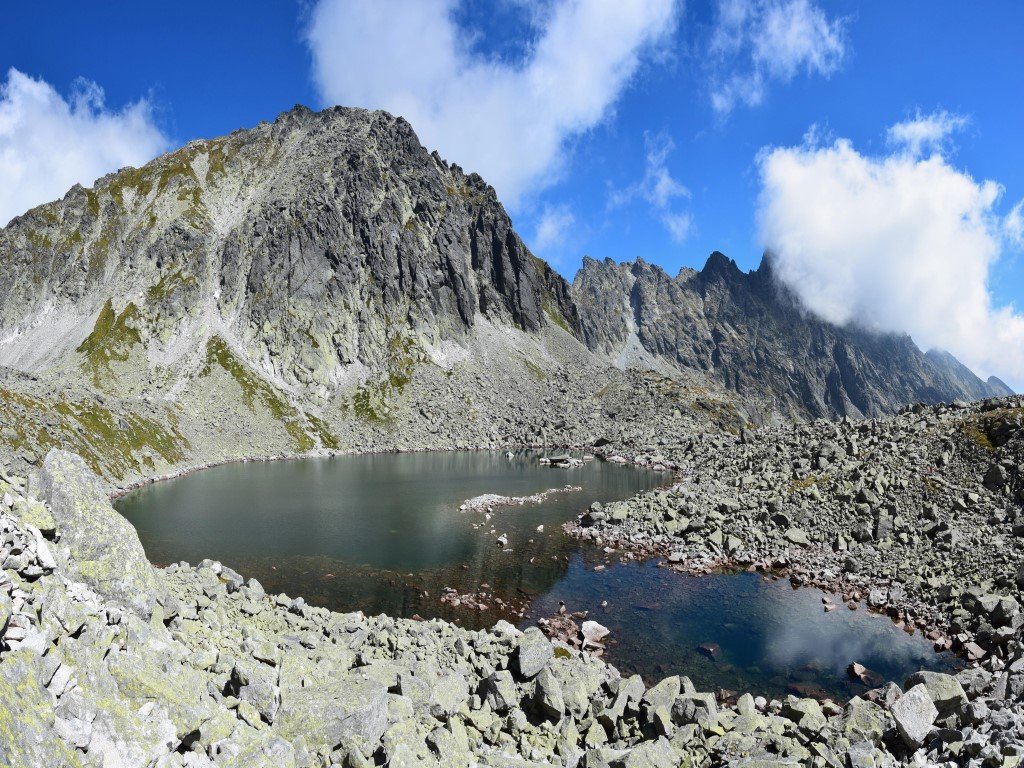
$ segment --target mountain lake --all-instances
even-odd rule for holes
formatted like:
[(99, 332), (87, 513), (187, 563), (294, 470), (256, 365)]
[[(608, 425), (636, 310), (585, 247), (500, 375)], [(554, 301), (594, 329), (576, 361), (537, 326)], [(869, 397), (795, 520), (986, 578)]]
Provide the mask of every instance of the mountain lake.
[[(922, 634), (908, 634), (884, 617), (843, 607), (826, 614), (818, 589), (793, 589), (787, 580), (754, 573), (685, 576), (657, 566), (657, 562), (621, 562), (593, 545), (569, 537), (561, 528), (595, 501), (612, 502), (672, 482), (672, 474), (596, 460), (571, 468), (553, 468), (539, 463), (537, 452), (470, 451), (374, 454), (227, 464), (133, 490), (114, 505), (136, 528), (150, 560), (159, 565), (212, 558), (261, 583), (270, 595), (282, 592), (334, 610), (445, 619), (475, 630), (503, 618), (524, 627), (560, 610), (582, 611), (611, 629), (606, 658), (624, 673), (640, 673), (650, 682), (672, 674), (689, 675), (699, 690), (747, 691), (772, 697), (790, 693), (847, 698), (867, 688), (846, 674), (848, 664), (858, 661), (883, 679), (899, 682), (918, 669), (955, 670), (959, 662), (950, 654), (936, 654)], [(523, 498), (550, 491), (540, 499), (520, 504), (462, 509), (467, 500), (487, 494)]]

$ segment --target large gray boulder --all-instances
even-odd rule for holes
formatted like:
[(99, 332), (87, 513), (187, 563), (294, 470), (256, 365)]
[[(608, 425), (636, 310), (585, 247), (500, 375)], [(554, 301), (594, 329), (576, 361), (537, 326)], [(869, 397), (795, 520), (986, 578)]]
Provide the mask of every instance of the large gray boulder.
[(907, 690), (918, 685), (924, 685), (941, 718), (957, 712), (968, 701), (968, 697), (959, 680), (954, 676), (942, 673), (930, 671), (920, 671), (911, 675), (905, 682), (904, 686)]
[(531, 679), (535, 677), (544, 669), (554, 656), (554, 651), (551, 643), (538, 627), (530, 627), (524, 631), (519, 640), (516, 655), (517, 666), (519, 674), (526, 679)]
[(303, 737), (311, 744), (341, 744), (356, 746), (367, 755), (374, 750), (388, 726), (388, 691), (381, 682), (353, 674), (324, 684), (305, 687), (289, 687), (281, 690), (281, 703), (276, 715), (274, 725), (279, 734), (290, 740)]
[(103, 484), (78, 455), (66, 451), (51, 450), (44, 461), (40, 477), (41, 496), (49, 504), (59, 537), (59, 548), (68, 547), (70, 556), (68, 566), (72, 573), (104, 596), (121, 602), (146, 618), (150, 616), (162, 587), (147, 559), (135, 529), (111, 506)]
[(915, 749), (922, 744), (930, 731), (935, 720), (938, 715), (938, 711), (932, 701), (924, 684), (917, 684), (909, 690), (893, 704), (890, 710), (900, 734), (907, 746)]

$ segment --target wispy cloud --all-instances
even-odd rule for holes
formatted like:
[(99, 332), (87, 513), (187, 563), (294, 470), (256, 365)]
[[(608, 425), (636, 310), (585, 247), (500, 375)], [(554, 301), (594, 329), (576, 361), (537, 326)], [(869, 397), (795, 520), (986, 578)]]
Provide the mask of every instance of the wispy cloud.
[[(761, 184), (759, 218), (764, 244), (777, 254), (779, 274), (810, 310), (835, 323), (853, 322), (872, 329), (909, 333), (920, 345), (948, 350), (980, 373), (1008, 377), (1017, 387), (1024, 383), (1024, 317), (1011, 306), (995, 306), (988, 284), (993, 267), (1002, 255), (1007, 239), (1022, 228), (1020, 205), (1002, 219), (995, 209), (1003, 188), (994, 181), (978, 181), (951, 164), (938, 147), (926, 157), (898, 145), (892, 153), (874, 157), (860, 153), (848, 140), (763, 149), (759, 161)], [(911, 143), (922, 137), (939, 138), (945, 132), (913, 130), (905, 134)]]
[(674, 241), (683, 242), (692, 230), (692, 218), (689, 213), (675, 210), (675, 202), (680, 199), (689, 199), (691, 194), (688, 188), (673, 177), (667, 165), (668, 158), (675, 149), (673, 140), (664, 132), (654, 133), (649, 132), (644, 134), (646, 150), (644, 175), (640, 181), (626, 188), (612, 191), (608, 200), (608, 209), (620, 208), (637, 199), (641, 199), (648, 203), (653, 213), (668, 231)]
[(821, 7), (809, 0), (720, 0), (709, 46), (712, 106), (720, 114), (727, 114), (739, 105), (756, 106), (763, 102), (771, 81), (788, 82), (802, 72), (811, 75), (829, 76), (839, 69), (846, 54), (845, 19), (829, 17)]
[(1004, 220), (1004, 232), (1013, 245), (1018, 248), (1024, 248), (1024, 199), (1015, 205), (1007, 215)]
[(890, 144), (905, 148), (912, 156), (919, 156), (925, 153), (943, 153), (948, 151), (950, 137), (967, 126), (970, 121), (967, 117), (945, 111), (939, 111), (923, 116), (919, 111), (915, 117), (891, 126), (886, 133)]
[(155, 123), (150, 103), (143, 99), (116, 110), (106, 108), (103, 90), (95, 83), (80, 79), (66, 99), (44, 80), (33, 78), (13, 68), (8, 71), (6, 81), (0, 85), (0, 226), (34, 206), (60, 197), (75, 183), (90, 185), (97, 177), (127, 165), (141, 165), (169, 147), (170, 142)]
[(569, 139), (593, 127), (608, 116), (647, 55), (671, 38), (676, 22), (677, 0), (627, 0), (623, 2), (586, 2), (558, 0), (529, 18), (537, 27), (536, 39), (520, 62), (510, 63), (485, 58), (472, 50), (472, 31), (460, 28), (453, 19), (457, 0), (381, 0), (372, 3), (353, 0), (319, 0), (313, 11), (306, 38), (313, 56), (315, 81), (324, 102), (385, 109), (408, 118), (426, 146), (437, 149), (449, 159), (484, 176), (511, 207), (557, 180), (565, 165)]
[(552, 249), (564, 244), (576, 222), (575, 217), (568, 205), (559, 205), (555, 206), (546, 206), (541, 214), (532, 243), (534, 250), (541, 254), (545, 254)]

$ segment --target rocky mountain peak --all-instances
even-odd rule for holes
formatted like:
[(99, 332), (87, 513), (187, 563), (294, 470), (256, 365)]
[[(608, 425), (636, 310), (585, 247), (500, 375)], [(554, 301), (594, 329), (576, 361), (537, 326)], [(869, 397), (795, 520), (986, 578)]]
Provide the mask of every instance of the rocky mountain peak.
[(983, 381), (950, 356), (922, 352), (907, 335), (878, 334), (854, 327), (837, 327), (803, 309), (795, 295), (776, 279), (771, 253), (765, 253), (757, 270), (744, 274), (732, 259), (717, 251), (710, 255), (702, 271), (682, 270), (675, 278), (641, 261), (618, 265), (610, 261), (585, 263), (573, 283), (573, 296), (582, 309), (583, 334), (588, 347), (622, 361), (624, 349), (642, 349), (645, 355), (632, 357), (642, 365), (667, 364), (678, 370), (697, 372), (744, 396), (765, 401), (769, 411), (790, 418), (882, 415), (906, 403), (980, 398), (1007, 394), (1005, 384)]
[[(577, 335), (581, 327), (565, 281), (526, 249), (489, 184), (423, 148), (408, 122), (385, 112), (336, 107), (317, 113), (299, 105), (272, 121), (216, 139), (195, 141), (138, 169), (127, 168), (99, 179), (91, 190), (77, 185), (62, 200), (37, 207), (0, 231), (0, 252), (5, 253), (10, 290), (0, 295), (0, 363), (36, 371), (61, 364), (84, 368), (103, 387), (112, 383), (119, 363), (181, 371), (201, 366), (203, 351), (214, 337), (222, 338), (233, 355), (283, 386), (324, 393), (350, 379), (354, 370), (388, 372), (408, 355), (426, 355), (445, 342), (462, 343), (481, 321), (532, 332), (557, 325)], [(123, 336), (114, 357), (88, 360), (86, 342), (107, 307)]]
[(706, 278), (714, 276), (721, 276), (727, 278), (732, 278), (741, 273), (736, 262), (718, 251), (713, 251), (707, 259), (704, 267), (700, 272)]

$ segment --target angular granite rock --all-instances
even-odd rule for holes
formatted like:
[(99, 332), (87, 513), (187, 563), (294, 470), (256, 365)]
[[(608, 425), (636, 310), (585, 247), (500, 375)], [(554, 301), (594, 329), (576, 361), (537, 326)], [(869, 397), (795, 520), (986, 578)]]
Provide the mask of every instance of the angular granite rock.
[(60, 547), (68, 547), (71, 553), (70, 566), (75, 574), (101, 594), (124, 603), (144, 617), (150, 616), (157, 599), (163, 590), (147, 558), (134, 528), (110, 504), (101, 481), (90, 470), (81, 457), (67, 451), (51, 450), (44, 461), (41, 474), (41, 494), (49, 504), (60, 538)]

